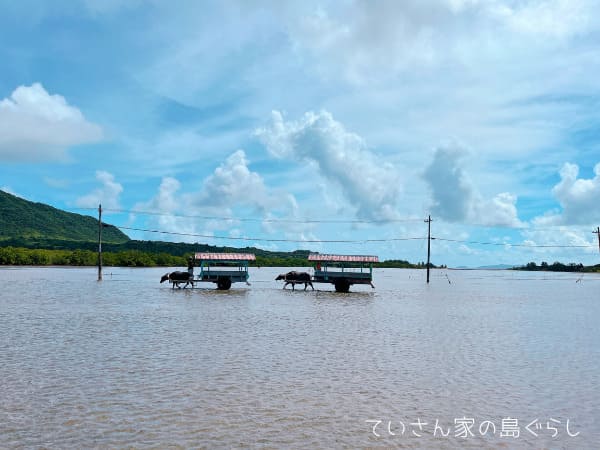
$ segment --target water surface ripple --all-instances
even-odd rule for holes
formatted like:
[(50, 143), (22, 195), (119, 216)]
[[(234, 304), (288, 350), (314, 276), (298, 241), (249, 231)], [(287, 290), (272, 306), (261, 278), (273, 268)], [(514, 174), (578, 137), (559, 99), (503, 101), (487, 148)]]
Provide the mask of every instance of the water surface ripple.
[[(283, 269), (251, 269), (251, 287), (236, 283), (229, 292), (215, 291), (211, 284), (201, 289), (174, 290), (157, 282), (165, 269), (106, 269), (103, 283), (96, 282), (94, 269), (54, 268), (1, 268), (0, 283), (0, 448), (554, 448), (593, 449), (600, 443), (600, 294), (600, 276), (587, 275), (579, 282), (574, 274), (527, 273), (507, 271), (434, 271), (431, 285), (425, 285), (423, 271), (385, 269), (375, 270), (375, 290), (360, 285), (348, 294), (335, 293), (330, 285), (317, 285), (317, 291), (283, 291), (274, 278)], [(545, 425), (550, 418), (560, 421), (557, 438), (546, 430), (536, 430), (537, 438), (523, 428), (536, 418)], [(474, 435), (464, 439), (454, 435), (456, 418), (474, 418)], [(500, 437), (502, 418), (518, 418), (520, 438)], [(489, 420), (497, 425), (496, 435), (480, 436), (479, 423)], [(448, 437), (434, 436), (435, 421), (451, 432)], [(381, 420), (376, 437), (368, 420)], [(564, 425), (569, 419), (572, 433), (581, 433), (569, 438)], [(420, 432), (416, 422), (427, 423)]]

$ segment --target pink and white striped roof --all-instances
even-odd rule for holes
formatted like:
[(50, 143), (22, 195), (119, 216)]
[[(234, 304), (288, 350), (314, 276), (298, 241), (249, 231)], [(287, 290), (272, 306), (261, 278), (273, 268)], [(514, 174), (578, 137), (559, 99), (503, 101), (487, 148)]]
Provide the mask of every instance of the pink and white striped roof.
[(366, 255), (345, 255), (323, 254), (309, 254), (308, 259), (310, 261), (333, 262), (379, 262), (378, 256)]
[(244, 253), (219, 253), (205, 252), (195, 253), (195, 260), (209, 260), (232, 261), (255, 261), (256, 258), (254, 254)]

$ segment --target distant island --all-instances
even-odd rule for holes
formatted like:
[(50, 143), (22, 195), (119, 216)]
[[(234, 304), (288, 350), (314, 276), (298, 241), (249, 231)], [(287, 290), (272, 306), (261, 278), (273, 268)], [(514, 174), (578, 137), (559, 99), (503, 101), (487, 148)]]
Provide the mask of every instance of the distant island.
[[(93, 266), (97, 265), (98, 231), (98, 220), (92, 217), (64, 211), (45, 204), (31, 202), (0, 190), (0, 265), (30, 265)], [(181, 243), (133, 240), (115, 226), (103, 223), (102, 234), (103, 262), (104, 266), (138, 267), (185, 267), (189, 256), (197, 252), (247, 252), (256, 254), (255, 266), (301, 267), (309, 265), (307, 259), (310, 250), (297, 250), (290, 252), (269, 251), (253, 247), (238, 248), (225, 246), (215, 246), (197, 243)], [(422, 262), (414, 264), (404, 260), (389, 260), (375, 264), (374, 267), (426, 269), (426, 263)], [(431, 263), (430, 268), (438, 267)]]
[(585, 266), (581, 263), (577, 263), (563, 264), (559, 262), (555, 262), (551, 264), (546, 263), (548, 262), (543, 261), (540, 265), (537, 265), (536, 262), (531, 262), (523, 266), (515, 267), (511, 270), (536, 271), (567, 272), (600, 272), (600, 264), (592, 266)]

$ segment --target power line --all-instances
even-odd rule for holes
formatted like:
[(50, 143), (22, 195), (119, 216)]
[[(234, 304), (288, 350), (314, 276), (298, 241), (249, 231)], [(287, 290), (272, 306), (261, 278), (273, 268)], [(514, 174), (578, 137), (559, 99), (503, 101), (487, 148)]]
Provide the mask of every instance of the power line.
[[(266, 218), (234, 217), (209, 216), (205, 215), (189, 215), (173, 213), (166, 213), (138, 210), (114, 209), (103, 208), (103, 212), (124, 213), (142, 215), (177, 217), (194, 219), (227, 221), (250, 222), (273, 223), (317, 223), (350, 224), (378, 224), (399, 223), (420, 222), (421, 219), (412, 218), (394, 219), (385, 220), (363, 219), (310, 219), (306, 218), (294, 219)], [(93, 208), (73, 208), (73, 210), (96, 210)]]
[(221, 239), (226, 240), (249, 241), (272, 242), (316, 243), (359, 243), (382, 242), (407, 241), (414, 240), (425, 240), (428, 238), (422, 237), (396, 238), (378, 239), (365, 239), (349, 240), (340, 239), (336, 240), (302, 239), (278, 239), (251, 237), (241, 237), (219, 236), (191, 233), (172, 232), (168, 231), (138, 228), (114, 225), (117, 228), (127, 230), (173, 235), (191, 237), (199, 237), (211, 239)]
[[(127, 230), (170, 235), (190, 237), (199, 237), (209, 239), (215, 239), (241, 241), (280, 242), (305, 243), (377, 243), (421, 240), (419, 241), (428, 241), (427, 237), (386, 238), (374, 239), (292, 239), (272, 238), (250, 237), (218, 236), (206, 234), (177, 232), (160, 230), (113, 225), (117, 228)], [(535, 248), (592, 248), (592, 245), (550, 245), (528, 244), (519, 244), (475, 241), (459, 240), (443, 238), (431, 237), (431, 240), (479, 245), (505, 246)]]
[[(374, 239), (293, 239), (249, 237), (218, 236), (206, 234), (175, 232), (162, 230), (150, 229), (113, 225), (117, 228), (127, 230), (170, 235), (190, 237), (199, 237), (209, 239), (215, 239), (241, 241), (280, 242), (307, 243), (377, 243), (419, 240), (424, 241), (428, 241), (427, 237), (388, 238)], [(534, 248), (592, 248), (592, 245), (553, 245), (504, 243), (460, 240), (443, 238), (431, 237), (431, 240), (478, 245), (504, 246)]]
[(592, 245), (555, 245), (523, 244), (503, 243), (493, 242), (471, 241), (440, 238), (433, 237), (430, 239), (434, 240), (450, 242), (462, 243), (478, 245), (510, 246), (515, 247), (545, 248), (592, 248)]
[[(532, 248), (591, 248), (593, 245), (557, 245), (523, 244), (460, 240), (443, 238), (429, 237), (392, 238), (378, 239), (276, 239), (272, 238), (217, 236), (204, 234), (176, 232), (121, 226), (114, 225), (119, 229), (180, 236), (242, 241), (311, 243), (361, 243), (388, 242), (418, 240), (433, 240), (478, 245), (505, 246)], [(265, 219), (242, 217), (227, 217), (165, 213), (139, 210), (130, 210), (114, 208), (108, 209), (102, 208), (102, 212), (126, 213), (144, 215), (177, 217), (208, 220), (235, 221), (244, 222), (289, 223), (338, 223), (353, 224), (366, 223), (377, 224), (407, 222), (419, 222), (423, 219), (414, 219), (410, 218), (389, 220), (373, 220), (359, 219), (353, 220), (331, 219)], [(73, 208), (79, 210), (95, 210), (95, 208)], [(528, 228), (513, 228), (516, 229), (541, 230)], [(430, 217), (424, 221), (431, 223)]]
[[(418, 223), (423, 221), (419, 218), (377, 219), (334, 219), (320, 218), (316, 219), (304, 218), (293, 219), (277, 218), (264, 218), (242, 217), (223, 216), (195, 215), (159, 212), (142, 210), (133, 210), (114, 208), (103, 208), (103, 212), (122, 213), (150, 216), (187, 218), (192, 219), (246, 222), (267, 223), (289, 223), (312, 224), (326, 223), (333, 224), (376, 224), (383, 225), (393, 223)], [(533, 232), (542, 231), (554, 231), (567, 228), (564, 224), (541, 228), (536, 228), (528, 226), (519, 226), (515, 227), (465, 223), (460, 225), (467, 227), (490, 228), (496, 228), (520, 231), (529, 231)], [(77, 207), (79, 208), (71, 208), (72, 211), (97, 211), (97, 208)]]

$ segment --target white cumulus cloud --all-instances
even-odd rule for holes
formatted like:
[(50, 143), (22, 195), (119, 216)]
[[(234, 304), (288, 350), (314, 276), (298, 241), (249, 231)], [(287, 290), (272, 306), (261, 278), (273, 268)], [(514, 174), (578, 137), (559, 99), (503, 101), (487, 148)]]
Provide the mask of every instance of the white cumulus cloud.
[(248, 205), (263, 209), (267, 207), (268, 198), (264, 181), (259, 174), (250, 170), (248, 166), (248, 162), (244, 150), (238, 150), (232, 154), (208, 177), (203, 181), (203, 187), (196, 200), (197, 204), (202, 206), (221, 207), (226, 208), (235, 205)]
[(473, 188), (467, 179), (460, 161), (466, 156), (466, 152), (463, 148), (456, 146), (445, 146), (437, 149), (431, 162), (424, 172), (424, 178), (431, 190), (432, 196), (432, 213), (448, 221), (460, 221), (466, 219), (470, 214), (470, 210), (474, 195)]
[[(162, 231), (173, 233), (181, 233), (181, 235), (174, 235), (170, 240), (193, 242), (199, 240), (193, 236), (185, 236), (185, 234), (196, 234), (200, 233), (195, 220), (181, 216), (194, 213), (190, 194), (181, 193), (181, 184), (176, 178), (170, 177), (163, 177), (155, 196), (148, 201), (136, 203), (133, 210), (153, 213), (147, 220), (147, 225)], [(169, 240), (168, 235), (161, 235), (161, 239), (165, 240)], [(129, 219), (132, 221), (136, 219), (135, 214)]]
[(423, 176), (430, 189), (432, 198), (431, 210), (433, 215), (450, 222), (468, 222), (480, 225), (518, 227), (524, 224), (519, 220), (516, 206), (517, 196), (507, 192), (499, 193), (491, 199), (484, 198), (472, 184), (463, 167), (463, 160), (468, 156), (468, 152), (459, 145), (446, 145), (436, 149), (433, 159), (424, 171)]
[(555, 255), (556, 259), (548, 262), (552, 262), (559, 258), (570, 256), (576, 261), (581, 261), (584, 259), (590, 262), (594, 260), (588, 257), (598, 253), (598, 245), (595, 236), (590, 232), (590, 228), (584, 227), (577, 227), (570, 225), (553, 228), (529, 229), (520, 231), (524, 238), (523, 244), (538, 246), (527, 249), (528, 254), (533, 253), (541, 255)]
[(520, 227), (525, 225), (518, 219), (518, 213), (516, 205), (517, 201), (517, 196), (508, 192), (504, 192), (496, 195), (490, 200), (484, 199), (478, 196), (472, 207), (473, 213), (471, 220), (482, 225), (497, 226)]
[(552, 193), (559, 203), (562, 209), (559, 213), (550, 212), (543, 216), (535, 218), (534, 222), (538, 225), (558, 225), (581, 224), (592, 224), (600, 221), (600, 209), (598, 206), (598, 200), (600, 197), (600, 163), (596, 164), (594, 168), (594, 177), (589, 179), (579, 178), (579, 166), (572, 163), (565, 163), (559, 172), (561, 178), (560, 182), (553, 187)]
[[(138, 203), (134, 209), (154, 213), (147, 220), (147, 224), (162, 231), (178, 233), (170, 238), (175, 240), (196, 241), (203, 239), (198, 234), (206, 236), (223, 235), (223, 231), (227, 231), (231, 237), (239, 237), (243, 234), (238, 228), (242, 222), (235, 217), (248, 217), (248, 209), (253, 210), (250, 214), (255, 221), (260, 223), (261, 230), (269, 234), (283, 231), (288, 238), (299, 239), (311, 235), (306, 232), (312, 228), (312, 224), (305, 224), (288, 221), (297, 218), (299, 207), (293, 194), (267, 187), (260, 174), (250, 169), (244, 150), (238, 150), (227, 157), (211, 174), (204, 178), (199, 190), (182, 192), (182, 185), (176, 178), (164, 177), (155, 196), (148, 201)], [(229, 242), (215, 240), (211, 243), (222, 245)], [(169, 239), (168, 234), (162, 239)]]
[(68, 147), (81, 144), (96, 142), (102, 138), (102, 130), (98, 125), (88, 122), (79, 109), (68, 104), (63, 96), (49, 94), (40, 83), (35, 83), (30, 86), (20, 86), (14, 90), (10, 97), (0, 100), (0, 160), (9, 161), (23, 161), (60, 160), (65, 158), (65, 152)]
[(270, 125), (256, 130), (256, 134), (272, 155), (278, 158), (298, 162), (314, 164), (321, 175), (341, 188), (346, 198), (356, 210), (358, 217), (377, 220), (391, 220), (398, 217), (397, 208), (398, 197), (401, 191), (401, 184), (397, 170), (390, 164), (368, 149), (366, 144), (360, 136), (348, 131), (325, 110), (318, 113), (308, 112), (298, 121), (285, 121), (281, 112), (273, 111)]
[(123, 190), (122, 184), (116, 182), (113, 175), (105, 171), (96, 171), (96, 180), (100, 182), (101, 186), (95, 189), (90, 193), (77, 199), (76, 203), (78, 207), (90, 208), (94, 208), (101, 204), (104, 209), (120, 209), (119, 197)]

